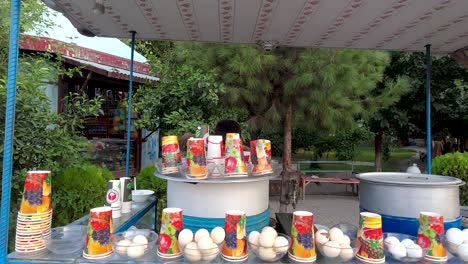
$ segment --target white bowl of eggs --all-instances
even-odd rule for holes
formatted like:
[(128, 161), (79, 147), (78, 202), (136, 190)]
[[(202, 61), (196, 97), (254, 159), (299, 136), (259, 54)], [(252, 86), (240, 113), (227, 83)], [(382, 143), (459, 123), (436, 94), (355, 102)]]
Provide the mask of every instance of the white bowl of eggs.
[(428, 248), (424, 248), (417, 244), (417, 237), (399, 233), (383, 233), (384, 241), (384, 251), (385, 255), (398, 261), (403, 262), (417, 262), (423, 259), (427, 252)]
[(444, 242), (445, 246), (449, 252), (459, 258), (463, 261), (468, 262), (468, 228), (463, 230), (463, 231), (457, 228), (452, 228), (448, 229), (445, 235), (445, 240)]
[(248, 245), (250, 250), (259, 258), (264, 261), (269, 262), (275, 262), (282, 258), (287, 252), (291, 243), (291, 239), (287, 236), (283, 234), (278, 234), (274, 228), (268, 226), (263, 228), (261, 232), (255, 231), (250, 232), (248, 236)]
[[(331, 228), (329, 231), (323, 228), (318, 230), (315, 234), (316, 247), (323, 256), (327, 259), (334, 263), (339, 262), (347, 262), (354, 258), (356, 254), (358, 249), (355, 245), (354, 240), (352, 240), (355, 228), (357, 230), (354, 226), (347, 224), (341, 224)], [(343, 230), (339, 227), (343, 227)]]
[(140, 258), (149, 252), (153, 252), (155, 247), (156, 242), (158, 239), (158, 235), (153, 231), (146, 229), (141, 229), (139, 230), (130, 230), (123, 232), (114, 234), (113, 251), (118, 255), (122, 257), (127, 257), (132, 259), (136, 259)]
[(184, 256), (185, 260), (191, 263), (207, 263), (216, 261), (219, 255), (220, 251), (220, 247), (225, 237), (225, 232), (223, 228), (219, 227), (215, 227), (210, 233), (208, 230), (203, 228), (198, 230), (194, 235), (190, 229), (184, 229), (179, 233), (178, 238), (179, 246)]

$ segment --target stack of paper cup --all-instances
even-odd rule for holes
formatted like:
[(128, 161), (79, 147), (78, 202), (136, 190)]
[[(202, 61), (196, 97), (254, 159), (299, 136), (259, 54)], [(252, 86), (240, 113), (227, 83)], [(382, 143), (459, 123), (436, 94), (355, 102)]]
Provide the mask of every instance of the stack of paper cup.
[(18, 252), (33, 252), (41, 250), (45, 248), (44, 239), (50, 238), (52, 215), (52, 205), (51, 180), (50, 171), (28, 171), (26, 177), (24, 187), (24, 191), (18, 216), (17, 221), (15, 243), (15, 250)]
[(181, 157), (178, 140), (177, 136), (163, 136), (162, 139), (162, 174), (177, 173), (178, 171), (178, 166), (181, 162)]
[(248, 255), (247, 247), (246, 228), (246, 220), (247, 220), (245, 212), (238, 210), (231, 210), (226, 212), (225, 219), (225, 229), (224, 227), (226, 233), (224, 242), (221, 250), (222, 256), (225, 260), (235, 262), (239, 262), (247, 259)]
[(361, 212), (359, 222), (357, 237), (357, 242), (358, 249), (357, 253), (356, 258), (363, 262), (368, 263), (384, 263), (385, 261), (383, 242), (382, 221), (381, 216), (378, 214), (366, 212)]
[(132, 198), (133, 182), (130, 177), (121, 177), (120, 180), (121, 208), (122, 213), (124, 214), (129, 213), (131, 212), (132, 202)]
[(98, 207), (90, 210), (87, 236), (83, 253), (83, 257), (89, 259), (99, 259), (107, 257), (112, 254), (112, 239), (113, 241), (112, 232), (113, 234), (112, 212), (110, 207)]
[(165, 208), (162, 212), (160, 230), (160, 235), (157, 252), (158, 256), (164, 259), (171, 259), (180, 257), (182, 254), (178, 241), (178, 236), (180, 232), (183, 228), (183, 214), (182, 209), (178, 208)]
[(443, 216), (437, 213), (431, 212), (420, 212), (417, 243), (420, 246), (424, 248), (429, 248), (424, 259), (430, 262), (443, 262), (447, 261), (448, 257), (446, 250), (442, 242), (444, 238), (444, 223)]
[(111, 207), (112, 213), (112, 218), (118, 218), (120, 217), (122, 212), (121, 193), (121, 184), (120, 180), (109, 180), (108, 185), (108, 189), (106, 195), (106, 206), (107, 206)]
[(263, 139), (259, 139), (257, 140), (252, 140), (250, 143), (251, 161), (254, 166), (252, 172), (253, 175), (259, 175), (271, 173), (273, 172), (271, 164), (271, 141)]
[(244, 155), (243, 147), (242, 142), (238, 133), (226, 133), (226, 145), (225, 150), (226, 148), (225, 159), (225, 176), (247, 176), (247, 169), (245, 164), (243, 155)]
[(204, 138), (189, 138), (187, 142), (187, 156), (186, 171), (186, 175), (191, 178), (202, 179), (207, 178), (207, 174), (208, 170), (206, 164), (205, 147)]
[(222, 176), (224, 173), (224, 147), (223, 140), (222, 136), (216, 135), (210, 135), (207, 139), (207, 148), (206, 161), (208, 169), (211, 173), (211, 176), (216, 177)]
[(288, 254), (290, 259), (297, 262), (314, 262), (316, 259), (316, 253), (314, 236), (313, 213), (306, 211), (297, 211), (293, 213), (293, 217), (291, 229), (291, 238), (293, 242), (289, 250)]

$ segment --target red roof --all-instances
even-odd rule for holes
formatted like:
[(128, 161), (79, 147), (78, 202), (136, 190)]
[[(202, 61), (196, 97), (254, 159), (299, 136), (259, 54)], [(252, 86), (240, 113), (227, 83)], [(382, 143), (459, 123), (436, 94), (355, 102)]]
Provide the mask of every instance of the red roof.
[[(48, 37), (39, 37), (22, 34), (20, 40), (20, 49), (38, 51), (44, 51), (60, 53), (63, 55), (88, 61), (128, 70), (130, 69), (130, 60), (125, 58), (98, 51), (59, 41)], [(150, 75), (151, 73), (151, 69), (150, 65), (135, 61), (134, 64), (134, 72)]]

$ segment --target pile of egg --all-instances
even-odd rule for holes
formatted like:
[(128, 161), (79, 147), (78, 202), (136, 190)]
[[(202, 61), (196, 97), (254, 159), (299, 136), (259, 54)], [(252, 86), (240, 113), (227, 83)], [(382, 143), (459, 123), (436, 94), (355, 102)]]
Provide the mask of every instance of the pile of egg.
[(134, 258), (138, 258), (144, 255), (146, 250), (148, 246), (148, 238), (143, 235), (136, 235), (132, 240), (126, 239), (121, 240), (117, 243), (116, 248), (117, 253), (120, 255), (126, 255), (129, 257)]
[(219, 246), (224, 240), (225, 236), (225, 232), (223, 228), (219, 227), (215, 227), (211, 232), (211, 234), (205, 229), (199, 229), (194, 235), (192, 231), (188, 229), (185, 229), (180, 232), (178, 238), (179, 245), (183, 252), (186, 259), (191, 262), (204, 261), (210, 261), (214, 259), (218, 256), (219, 250)]
[(344, 261), (348, 261), (354, 257), (354, 251), (351, 245), (351, 241), (350, 237), (343, 233), (343, 232), (340, 228), (334, 227), (328, 231), (324, 229), (321, 229), (316, 232), (315, 236), (317, 247), (320, 251), (325, 257), (334, 258), (338, 257)]
[(457, 255), (458, 257), (464, 261), (468, 261), (468, 229), (464, 229), (463, 231), (457, 228), (451, 228), (446, 232), (445, 237), (446, 235), (446, 239), (449, 243), (448, 246), (448, 250), (452, 253)]
[(248, 241), (251, 248), (257, 256), (261, 259), (265, 261), (272, 261), (276, 259), (278, 255), (284, 255), (287, 251), (289, 247), (289, 241), (283, 236), (279, 236), (275, 229), (268, 226), (263, 228), (261, 232), (255, 231), (250, 232), (248, 236)]
[(388, 252), (396, 259), (399, 260), (407, 257), (410, 258), (419, 259), (423, 257), (423, 249), (411, 239), (407, 238), (400, 241), (397, 237), (393, 236), (389, 236), (383, 241), (386, 243)]

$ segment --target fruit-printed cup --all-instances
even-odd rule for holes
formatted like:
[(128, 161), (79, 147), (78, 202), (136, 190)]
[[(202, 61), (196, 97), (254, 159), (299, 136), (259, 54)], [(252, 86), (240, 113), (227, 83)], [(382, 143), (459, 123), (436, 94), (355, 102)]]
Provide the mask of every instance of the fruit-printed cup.
[(166, 208), (162, 210), (161, 222), (160, 235), (158, 248), (157, 253), (161, 258), (175, 258), (181, 256), (181, 251), (179, 247), (178, 239), (177, 239), (180, 232), (183, 228), (183, 214), (182, 209), (178, 208)]
[(239, 135), (237, 134), (232, 134), (228, 133), (226, 137), (225, 150), (226, 148), (225, 157), (225, 176), (247, 176), (247, 169), (244, 161), (243, 152), (243, 147), (242, 140), (233, 135)]
[(364, 262), (371, 263), (384, 263), (385, 261), (383, 241), (382, 222), (381, 216), (378, 214), (366, 212), (361, 212), (360, 215), (357, 236), (356, 245), (358, 249), (356, 257), (360, 260)]
[(181, 162), (181, 157), (178, 140), (177, 136), (165, 136), (163, 137), (162, 138), (162, 149), (161, 153), (162, 157), (162, 172), (163, 174), (170, 173), (174, 173), (178, 172), (178, 166)]
[(314, 236), (313, 213), (306, 211), (295, 211), (293, 215), (291, 230), (291, 239), (292, 243), (288, 253), (290, 259), (300, 262), (312, 262), (316, 260), (316, 252)]
[(423, 248), (428, 248), (425, 259), (431, 261), (446, 261), (448, 257), (446, 250), (443, 245), (444, 223), (443, 216), (439, 214), (431, 212), (420, 212), (419, 225), (418, 229), (417, 244)]
[(221, 252), (224, 259), (234, 261), (240, 261), (245, 259), (248, 257), (246, 231), (246, 216), (245, 212), (238, 210), (231, 210), (226, 212), (225, 217), (225, 224), (224, 228), (226, 233)]
[(186, 169), (186, 176), (197, 179), (203, 179), (207, 178), (207, 174), (208, 170), (206, 164), (205, 147), (204, 138), (189, 138), (187, 142), (187, 146)]
[(112, 253), (112, 235), (113, 231), (112, 214), (112, 209), (109, 207), (98, 207), (90, 210), (89, 220), (86, 240), (85, 243), (85, 247), (83, 253), (83, 257), (92, 259), (93, 258), (97, 258), (104, 257)]
[(132, 202), (132, 191), (134, 187), (130, 177), (122, 177), (118, 180), (120, 180), (120, 192), (121, 200), (120, 198), (121, 204), (121, 212), (125, 214), (131, 212)]
[(271, 140), (259, 139), (257, 140), (252, 140), (250, 143), (250, 148), (251, 162), (254, 166), (253, 165), (252, 175), (259, 175), (266, 174), (274, 172), (271, 165)]
[(44, 213), (49, 212), (52, 208), (51, 180), (50, 171), (28, 171), (25, 180), (23, 197), (22, 198), (19, 212), (23, 214), (29, 214)]

